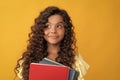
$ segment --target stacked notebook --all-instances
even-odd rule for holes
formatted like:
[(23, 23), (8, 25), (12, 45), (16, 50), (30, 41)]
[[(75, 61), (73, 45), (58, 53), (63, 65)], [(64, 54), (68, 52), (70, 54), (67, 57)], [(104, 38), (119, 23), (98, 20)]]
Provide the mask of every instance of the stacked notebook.
[(45, 58), (41, 61), (39, 62), (41, 63), (31, 63), (30, 65), (29, 80), (77, 80), (77, 78), (79, 74), (79, 72), (67, 66), (64, 66), (64, 65), (54, 61), (47, 58)]

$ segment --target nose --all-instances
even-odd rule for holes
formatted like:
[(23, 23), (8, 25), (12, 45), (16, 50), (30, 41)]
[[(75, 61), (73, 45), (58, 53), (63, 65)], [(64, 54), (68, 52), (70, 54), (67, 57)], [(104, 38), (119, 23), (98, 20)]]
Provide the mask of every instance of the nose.
[(51, 27), (50, 33), (51, 32), (52, 33), (56, 33), (56, 31), (55, 27)]

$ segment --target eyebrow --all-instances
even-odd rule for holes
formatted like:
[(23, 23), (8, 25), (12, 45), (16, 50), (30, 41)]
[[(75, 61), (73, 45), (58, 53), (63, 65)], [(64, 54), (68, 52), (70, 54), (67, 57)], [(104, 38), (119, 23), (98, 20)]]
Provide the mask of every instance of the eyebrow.
[[(58, 24), (60, 24), (60, 23), (64, 24), (64, 22), (62, 21), (57, 23)], [(45, 23), (48, 24), (52, 24), (49, 22)]]

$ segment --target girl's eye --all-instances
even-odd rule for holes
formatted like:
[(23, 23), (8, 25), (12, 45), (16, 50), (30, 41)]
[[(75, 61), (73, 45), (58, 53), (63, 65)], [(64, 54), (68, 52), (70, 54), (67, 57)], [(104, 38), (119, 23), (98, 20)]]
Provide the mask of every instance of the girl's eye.
[(62, 25), (57, 25), (57, 28), (62, 28), (64, 26)]
[(52, 27), (50, 25), (45, 25), (47, 26), (44, 28), (48, 29)]

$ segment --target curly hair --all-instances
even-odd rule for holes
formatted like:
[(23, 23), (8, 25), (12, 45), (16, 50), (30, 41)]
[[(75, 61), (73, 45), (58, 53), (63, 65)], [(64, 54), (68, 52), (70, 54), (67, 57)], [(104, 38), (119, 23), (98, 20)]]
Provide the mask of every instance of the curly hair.
[[(67, 66), (72, 67), (72, 65), (73, 65), (75, 61), (74, 56), (75, 58), (76, 45), (76, 41), (75, 37), (74, 28), (71, 20), (70, 17), (66, 11), (57, 7), (53, 6), (50, 6), (48, 7), (44, 10), (41, 12), (40, 11), (40, 15), (35, 19), (35, 22), (33, 26), (31, 26), (31, 32), (29, 34), (29, 38), (27, 48), (25, 52), (23, 52), (22, 57), (17, 61), (17, 65), (16, 65), (15, 69), (17, 72), (21, 65), (23, 67), (22, 72), (22, 76), (24, 80), (28, 80), (29, 78), (29, 71), (30, 63), (39, 63), (39, 61), (43, 59), (45, 56), (46, 58), (48, 54), (47, 49), (47, 43), (44, 38), (43, 35), (44, 37), (44, 31), (45, 25), (48, 21), (48, 18), (53, 15), (57, 14), (61, 16), (62, 17), (64, 22), (65, 22), (65, 34), (63, 39), (60, 44), (60, 50), (58, 52), (58, 56), (55, 60), (60, 63), (62, 63), (62, 64)], [(21, 63), (20, 65), (20, 61), (23, 61), (22, 65)]]

